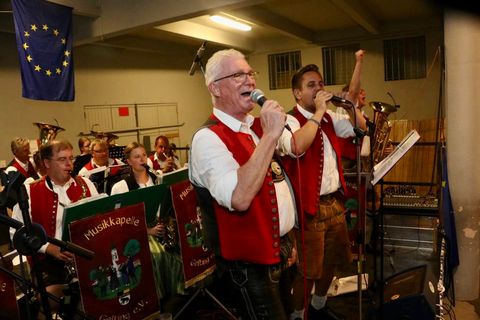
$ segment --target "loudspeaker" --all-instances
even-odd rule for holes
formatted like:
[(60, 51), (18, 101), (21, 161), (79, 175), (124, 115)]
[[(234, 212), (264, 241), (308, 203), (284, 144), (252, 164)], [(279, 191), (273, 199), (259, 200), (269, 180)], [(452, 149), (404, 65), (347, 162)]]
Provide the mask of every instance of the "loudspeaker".
[(384, 302), (382, 310), (382, 319), (395, 320), (424, 320), (435, 319), (436, 302), (438, 301), (437, 282), (426, 265), (421, 265), (406, 270), (400, 273), (394, 275), (386, 279), (384, 285)]

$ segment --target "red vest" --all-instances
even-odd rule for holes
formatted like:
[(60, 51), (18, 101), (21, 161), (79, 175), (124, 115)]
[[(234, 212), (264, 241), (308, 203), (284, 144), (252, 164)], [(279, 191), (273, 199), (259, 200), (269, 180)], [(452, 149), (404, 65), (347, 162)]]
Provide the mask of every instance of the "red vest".
[[(226, 208), (221, 206), (211, 197), (211, 200), (199, 193), (201, 203), (211, 202), (206, 205), (206, 219), (216, 225), (216, 229), (207, 231), (219, 233), (211, 236), (217, 237), (219, 248), (212, 248), (224, 259), (232, 261), (240, 261), (268, 265), (280, 263), (280, 235), (279, 216), (275, 189), (271, 174), (271, 169), (269, 168), (261, 188), (248, 209), (244, 212), (230, 211)], [(240, 166), (244, 165), (252, 155), (256, 146), (251, 135), (243, 133), (234, 132), (211, 114), (209, 128), (219, 136)], [(252, 129), (259, 137), (262, 135), (260, 122), (257, 118)], [(213, 207), (213, 213), (208, 210)]]
[(29, 160), (28, 163), (28, 171), (25, 171), (25, 170), (21, 164), (14, 158), (11, 163), (10, 165), (14, 167), (27, 178), (31, 177), (35, 179), (38, 179), (39, 177), (32, 164)]
[[(304, 212), (313, 215), (317, 213), (319, 206), (323, 169), (324, 158), (323, 139), (322, 131), (326, 134), (336, 154), (338, 171), (341, 184), (344, 191), (347, 189), (344, 180), (341, 162), (341, 155), (340, 148), (333, 124), (333, 120), (328, 113), (325, 113), (321, 122), (321, 128), (319, 127), (313, 142), (304, 155), (299, 158), (300, 163), (302, 203)], [(282, 158), (285, 169), (290, 179), (296, 194), (296, 199), (299, 199), (299, 195), (298, 190), (300, 190), (298, 178), (299, 173), (297, 166), (296, 159), (288, 156)], [(298, 110), (295, 106), (292, 114), (299, 122), (301, 127), (308, 121)], [(301, 203), (297, 200), (297, 206)], [(300, 208), (297, 207), (297, 211), (300, 212)], [(323, 121), (324, 117), (328, 122)]]
[[(32, 221), (38, 223), (43, 226), (47, 235), (51, 237), (55, 237), (56, 226), (57, 210), (59, 203), (57, 194), (47, 187), (46, 177), (42, 177), (42, 178), (30, 184), (30, 208)], [(74, 184), (73, 182), (67, 191), (68, 198), (73, 202), (77, 201), (84, 197), (90, 197), (91, 194), (87, 184), (85, 182), (82, 177), (76, 176)]]
[[(112, 176), (116, 175), (121, 172), (121, 167), (113, 167), (115, 168), (110, 168), (110, 170), (109, 175)], [(93, 163), (93, 159), (92, 161), (90, 161), (83, 167), (86, 168), (88, 170), (92, 170), (98, 167), (100, 167)], [(119, 165), (118, 161), (115, 159), (113, 159), (113, 165)], [(108, 165), (107, 166), (108, 168)]]
[[(343, 157), (352, 160), (356, 160), (356, 150), (355, 139), (354, 137), (342, 138), (339, 137), (338, 139), (342, 154)], [(359, 141), (362, 143), (363, 139)]]
[[(342, 157), (352, 160), (356, 160), (356, 150), (355, 137), (349, 137), (345, 138), (337, 137), (338, 141), (339, 141)], [(362, 137), (359, 141), (359, 142), (361, 146), (363, 142), (363, 138)], [(369, 120), (367, 116), (365, 114), (364, 116), (365, 120)]]
[(157, 162), (154, 156), (155, 156), (155, 154), (151, 154), (153, 155), (149, 156), (149, 158), (152, 162), (154, 171), (155, 170), (161, 170), (159, 163)]

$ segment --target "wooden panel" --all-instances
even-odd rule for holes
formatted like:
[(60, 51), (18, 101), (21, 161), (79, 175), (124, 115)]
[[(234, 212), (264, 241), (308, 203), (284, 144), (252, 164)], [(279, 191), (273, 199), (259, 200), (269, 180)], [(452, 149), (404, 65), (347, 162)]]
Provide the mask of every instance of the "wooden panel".
[[(436, 148), (434, 144), (436, 137), (437, 119), (429, 119), (427, 120), (403, 120), (391, 121), (392, 125), (392, 129), (389, 138), (394, 142), (398, 142), (402, 140), (405, 135), (413, 129), (417, 130), (420, 135), (420, 139), (391, 170), (384, 178), (385, 181), (414, 182), (437, 183), (437, 169), (435, 156)], [(425, 193), (429, 191), (431, 187), (417, 187), (417, 193)], [(423, 142), (432, 143), (432, 145), (418, 145)], [(433, 192), (436, 192), (435, 187)]]
[(85, 117), (85, 130), (90, 131), (90, 130), (99, 131), (109, 131), (113, 129), (113, 126), (111, 114), (111, 108), (107, 106), (104, 107), (100, 106), (93, 107), (84, 107)]
[(168, 103), (162, 104), (138, 104), (138, 123), (139, 127), (143, 127), (164, 126), (174, 125), (178, 124), (178, 118), (177, 105), (173, 103)]
[[(135, 128), (136, 126), (135, 110), (135, 106), (131, 105), (119, 105), (117, 106), (112, 106), (111, 109), (112, 124), (113, 128), (112, 130), (120, 130), (124, 129)], [(120, 116), (120, 113), (119, 108), (128, 108), (128, 115), (124, 116), (124, 115)]]
[[(148, 152), (153, 151), (155, 138), (160, 135), (164, 135), (168, 137), (170, 142), (178, 146), (182, 146), (178, 128), (168, 128), (168, 126), (179, 126), (177, 103), (145, 103), (143, 104), (125, 104), (103, 105), (90, 105), (84, 107), (85, 117), (85, 129), (87, 133), (91, 130), (113, 132), (120, 137), (114, 142), (118, 145), (126, 145), (133, 141), (137, 141), (141, 143), (150, 142), (145, 147)], [(182, 154), (178, 152), (181, 161), (185, 162), (187, 158), (186, 152)], [(128, 113), (120, 114), (120, 107), (128, 107)], [(116, 130), (120, 131), (126, 130), (120, 133), (115, 133)], [(147, 130), (137, 128), (154, 128)]]

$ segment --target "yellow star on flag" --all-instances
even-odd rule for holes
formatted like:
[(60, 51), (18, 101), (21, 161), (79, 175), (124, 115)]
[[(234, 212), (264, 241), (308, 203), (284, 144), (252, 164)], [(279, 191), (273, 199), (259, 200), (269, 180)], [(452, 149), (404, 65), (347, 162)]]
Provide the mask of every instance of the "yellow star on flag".
[(59, 31), (56, 29), (54, 29), (53, 32), (54, 35), (57, 36), (59, 35)]
[(23, 46), (23, 47), (26, 51), (29, 47), (27, 43), (24, 43)]
[(49, 28), (47, 24), (44, 24), (42, 27), (43, 30), (47, 31)]
[(34, 23), (32, 26), (31, 24), (31, 30), (33, 31), (37, 31), (38, 28), (37, 27)]
[(34, 67), (35, 71), (40, 72), (41, 71), (41, 67), (39, 65), (35, 65), (35, 69)]
[(64, 55), (68, 57), (71, 53), (67, 50), (65, 52), (64, 50)]
[(64, 38), (62, 38), (61, 41), (62, 44), (65, 44), (66, 43), (66, 39)]
[(30, 56), (32, 55), (28, 55), (26, 58), (28, 62), (30, 62), (34, 59)]
[(56, 68), (56, 72), (55, 70), (56, 74), (61, 74), (61, 69), (60, 68)]
[(52, 73), (48, 68), (45, 72), (47, 76), (51, 76)]
[(66, 61), (63, 61), (62, 65), (65, 67), (66, 67), (70, 64)]
[(25, 37), (29, 37), (30, 35), (28, 31), (24, 31), (24, 35)]

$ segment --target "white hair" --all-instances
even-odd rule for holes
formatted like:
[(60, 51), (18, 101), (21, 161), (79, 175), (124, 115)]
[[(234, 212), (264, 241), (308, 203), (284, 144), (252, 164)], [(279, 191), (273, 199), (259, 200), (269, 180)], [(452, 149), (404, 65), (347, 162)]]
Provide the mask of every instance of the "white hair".
[(227, 49), (221, 50), (216, 52), (211, 56), (206, 65), (205, 76), (205, 82), (208, 87), (215, 79), (217, 79), (220, 77), (223, 70), (223, 62), (227, 59), (234, 58), (238, 58), (245, 59), (245, 56), (240, 52), (234, 49)]

